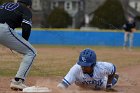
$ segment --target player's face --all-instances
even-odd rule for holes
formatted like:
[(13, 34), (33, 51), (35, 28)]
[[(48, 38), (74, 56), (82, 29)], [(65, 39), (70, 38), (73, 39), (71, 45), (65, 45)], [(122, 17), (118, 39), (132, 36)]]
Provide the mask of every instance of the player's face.
[(133, 18), (129, 17), (128, 20), (129, 22), (133, 22)]
[(82, 70), (84, 74), (91, 74), (93, 71), (93, 69), (90, 65), (89, 67), (85, 66), (81, 66)]

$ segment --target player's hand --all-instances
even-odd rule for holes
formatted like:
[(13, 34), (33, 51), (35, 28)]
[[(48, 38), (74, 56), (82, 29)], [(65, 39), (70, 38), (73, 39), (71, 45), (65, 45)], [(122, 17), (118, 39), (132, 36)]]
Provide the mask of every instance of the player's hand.
[(131, 28), (132, 33), (133, 32), (136, 32), (136, 28)]
[(57, 86), (57, 88), (62, 89), (66, 89), (66, 87), (61, 83), (60, 82)]

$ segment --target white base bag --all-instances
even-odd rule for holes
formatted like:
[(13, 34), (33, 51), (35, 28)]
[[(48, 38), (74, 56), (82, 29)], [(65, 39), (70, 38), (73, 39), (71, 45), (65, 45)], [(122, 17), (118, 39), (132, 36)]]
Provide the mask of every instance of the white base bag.
[(29, 87), (25, 88), (24, 87), (23, 92), (51, 92), (53, 90), (51, 90), (46, 87), (33, 86)]

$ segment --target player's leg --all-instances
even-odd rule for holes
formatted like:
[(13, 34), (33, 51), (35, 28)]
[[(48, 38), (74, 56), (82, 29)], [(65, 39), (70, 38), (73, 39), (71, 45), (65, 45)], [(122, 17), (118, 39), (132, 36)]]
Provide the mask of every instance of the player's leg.
[(118, 74), (115, 74), (114, 79), (113, 77), (112, 84), (113, 86), (118, 82), (119, 76)]
[(125, 32), (124, 35), (124, 48), (128, 47), (127, 46), (128, 38), (128, 32)]
[[(36, 55), (36, 51), (29, 42), (28, 42), (20, 36), (13, 30), (8, 27), (7, 25), (7, 28), (5, 23), (5, 26), (1, 32), (0, 43), (9, 48), (12, 50), (13, 50), (24, 55), (23, 59), (21, 63), (18, 71), (15, 77), (17, 78), (13, 80), (12, 79), (13, 86), (21, 89), (23, 89), (25, 87), (22, 83), (22, 81), (24, 81), (26, 79), (26, 75), (27, 76), (32, 64), (34, 59)], [(20, 78), (21, 80), (19, 80)], [(17, 87), (16, 85), (17, 83)], [(19, 82), (16, 82), (17, 81)], [(15, 86), (14, 85), (15, 83)]]
[(116, 74), (116, 66), (114, 64), (114, 73), (115, 73), (114, 77), (112, 81), (112, 86), (113, 86), (118, 82), (119, 76), (120, 75)]
[(133, 48), (133, 33), (130, 33), (129, 36), (129, 47), (130, 49)]

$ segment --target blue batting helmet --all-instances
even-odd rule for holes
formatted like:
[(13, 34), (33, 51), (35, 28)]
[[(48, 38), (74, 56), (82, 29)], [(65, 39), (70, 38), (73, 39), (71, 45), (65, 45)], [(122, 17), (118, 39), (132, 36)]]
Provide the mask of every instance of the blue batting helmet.
[(76, 63), (79, 64), (81, 66), (94, 66), (96, 63), (96, 53), (92, 50), (88, 48), (86, 49), (82, 51), (81, 51), (78, 62)]
[(32, 0), (17, 0), (17, 2), (20, 2), (30, 6), (32, 6)]

